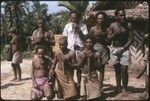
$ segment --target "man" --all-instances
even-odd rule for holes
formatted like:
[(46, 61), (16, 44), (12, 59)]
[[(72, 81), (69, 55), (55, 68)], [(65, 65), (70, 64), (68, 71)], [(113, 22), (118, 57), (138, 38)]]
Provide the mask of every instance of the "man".
[[(112, 42), (112, 46), (113, 46), (111, 50), (110, 51), (111, 54), (110, 57), (111, 58), (110, 61), (114, 67), (116, 75), (116, 77), (117, 91), (120, 92), (122, 91), (122, 94), (125, 95), (127, 94), (128, 78), (128, 67), (130, 58), (129, 47), (132, 44), (133, 40), (133, 30), (130, 22), (129, 24), (126, 20), (125, 10), (123, 9), (117, 9), (115, 12), (116, 20), (117, 21), (111, 24), (109, 30), (108, 28), (108, 33), (107, 35), (108, 39)], [(123, 87), (121, 90), (121, 81), (122, 80)]]
[(100, 68), (99, 69), (100, 73), (99, 77), (101, 89), (102, 92), (102, 85), (104, 78), (104, 74), (105, 66), (108, 62), (110, 57), (109, 48), (107, 46), (108, 43), (106, 31), (107, 31), (107, 27), (105, 21), (106, 23), (107, 16), (105, 12), (100, 12), (96, 14), (96, 25), (90, 29), (90, 33), (88, 34), (91, 34), (94, 38), (94, 39), (96, 42), (94, 46), (94, 49), (100, 53), (100, 56), (102, 60), (102, 64)]
[(52, 32), (50, 33), (46, 31), (46, 27), (43, 19), (41, 17), (38, 21), (38, 26), (39, 28), (34, 31), (31, 38), (31, 44), (36, 46), (35, 47), (35, 48), (39, 46), (44, 46), (46, 49), (46, 55), (49, 57), (53, 57), (52, 47), (50, 46), (53, 46), (55, 44), (54, 40), (54, 36)]
[(11, 30), (12, 40), (10, 42), (10, 46), (11, 50), (10, 48), (12, 57), (12, 62), (11, 66), (13, 67), (14, 77), (12, 80), (13, 81), (17, 80), (17, 72), (18, 74), (18, 81), (21, 81), (21, 72), (20, 63), (22, 63), (22, 59), (21, 46), (21, 42), (20, 38), (17, 34), (16, 30), (14, 29)]
[[(78, 57), (83, 49), (84, 45), (83, 42), (84, 38), (88, 33), (87, 26), (80, 21), (80, 16), (79, 12), (75, 11), (71, 11), (70, 14), (70, 21), (65, 27), (63, 33), (63, 35), (67, 37), (68, 44), (67, 48), (73, 51), (75, 51), (76, 55), (76, 58), (77, 62), (81, 60), (78, 58)], [(81, 70), (77, 70), (78, 81), (77, 86), (78, 84), (78, 88), (80, 83), (81, 77)], [(79, 91), (79, 87), (78, 89)]]

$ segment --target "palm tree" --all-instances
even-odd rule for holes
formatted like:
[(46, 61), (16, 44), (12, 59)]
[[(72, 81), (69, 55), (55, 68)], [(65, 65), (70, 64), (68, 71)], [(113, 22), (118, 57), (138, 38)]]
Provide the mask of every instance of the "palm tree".
[(69, 11), (74, 10), (76, 10), (81, 13), (81, 16), (84, 17), (86, 16), (86, 11), (89, 4), (89, 1), (61, 1), (59, 2), (59, 6), (61, 6), (66, 7)]

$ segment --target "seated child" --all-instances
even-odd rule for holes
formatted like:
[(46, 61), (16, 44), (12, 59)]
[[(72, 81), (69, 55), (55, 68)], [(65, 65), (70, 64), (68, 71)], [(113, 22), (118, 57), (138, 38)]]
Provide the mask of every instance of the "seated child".
[(31, 99), (34, 100), (39, 100), (43, 98), (43, 97), (47, 97), (47, 99), (52, 99), (54, 96), (53, 90), (53, 86), (51, 83), (50, 85), (49, 74), (50, 67), (52, 63), (51, 62), (48, 58), (45, 57), (45, 52), (44, 47), (38, 47), (36, 50), (37, 57), (33, 58), (32, 63), (32, 72), (31, 74), (33, 83), (31, 91)]

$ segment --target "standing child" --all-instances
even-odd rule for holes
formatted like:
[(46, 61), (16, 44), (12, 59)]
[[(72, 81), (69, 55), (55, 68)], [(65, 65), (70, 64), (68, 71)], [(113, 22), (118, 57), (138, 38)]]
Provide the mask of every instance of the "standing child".
[(14, 74), (14, 78), (11, 80), (13, 81), (17, 80), (17, 73), (18, 75), (18, 81), (21, 81), (21, 72), (20, 63), (22, 63), (22, 57), (21, 46), (20, 42), (21, 43), (20, 37), (18, 36), (16, 30), (14, 29), (11, 31), (12, 39), (10, 42), (10, 49), (11, 47), (10, 51), (11, 49), (12, 61), (11, 66), (12, 66)]
[[(72, 68), (69, 64), (69, 63), (73, 63), (75, 61), (73, 61), (75, 56), (74, 52), (67, 48), (67, 37), (63, 36), (59, 39), (59, 43), (60, 51), (56, 53), (55, 53), (54, 57), (54, 61), (51, 68), (50, 74), (53, 75), (54, 75), (54, 71), (55, 71), (58, 84), (58, 90), (57, 97), (59, 98), (63, 97), (65, 100), (69, 100), (74, 99), (74, 98), (77, 94), (75, 83), (73, 79), (74, 68)], [(63, 96), (60, 96), (61, 95)]]
[(34, 100), (39, 100), (43, 98), (41, 97), (47, 97), (48, 100), (49, 98), (49, 100), (53, 98), (53, 91), (52, 87), (53, 88), (51, 84), (50, 86), (49, 77), (49, 69), (50, 71), (49, 67), (51, 66), (51, 63), (49, 59), (45, 57), (45, 51), (43, 47), (38, 47), (36, 50), (37, 57), (34, 58), (32, 62), (32, 74), (31, 72), (32, 76), (33, 86), (31, 92), (31, 99)]

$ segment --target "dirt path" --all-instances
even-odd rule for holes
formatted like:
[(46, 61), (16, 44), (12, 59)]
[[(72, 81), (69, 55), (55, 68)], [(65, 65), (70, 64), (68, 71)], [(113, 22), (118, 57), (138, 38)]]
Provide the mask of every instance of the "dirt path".
[[(30, 74), (31, 70), (31, 60), (24, 60), (22, 64), (21, 63), (22, 72), (22, 76), (23, 80), (20, 82), (10, 82), (10, 81), (12, 78), (13, 74), (10, 66), (10, 62), (6, 61), (1, 62), (1, 97), (2, 99), (19, 100), (30, 100), (30, 96), (31, 82), (31, 78)], [(129, 88), (130, 94), (126, 97), (122, 97), (121, 94), (115, 94), (114, 90), (115, 82), (115, 76), (114, 72), (112, 68), (106, 68), (105, 76), (104, 81), (104, 86), (103, 88), (104, 92), (103, 99), (110, 100), (139, 100), (138, 96), (139, 97), (145, 91), (144, 87), (145, 87), (144, 81), (145, 82), (143, 77), (139, 79), (136, 79), (136, 73), (132, 73), (130, 69), (129, 76)]]

